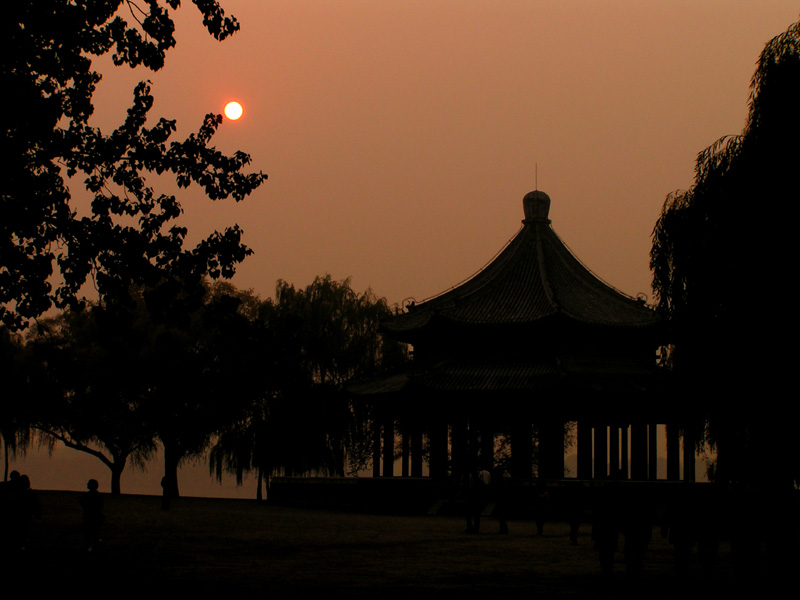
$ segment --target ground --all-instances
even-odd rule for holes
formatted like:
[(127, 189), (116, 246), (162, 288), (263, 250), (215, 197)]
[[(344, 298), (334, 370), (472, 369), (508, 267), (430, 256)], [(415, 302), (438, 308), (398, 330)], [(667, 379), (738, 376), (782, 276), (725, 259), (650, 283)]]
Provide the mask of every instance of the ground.
[(694, 554), (687, 577), (676, 577), (670, 544), (660, 537), (657, 527), (646, 555), (642, 577), (634, 582), (626, 576), (622, 553), (617, 553), (612, 577), (604, 577), (590, 539), (590, 525), (582, 526), (577, 547), (569, 545), (567, 524), (547, 523), (544, 536), (536, 536), (533, 521), (511, 521), (509, 536), (497, 535), (497, 521), (484, 519), (480, 535), (464, 534), (464, 521), (457, 517), (427, 516), (381, 516), (273, 506), (252, 501), (181, 498), (167, 511), (160, 510), (160, 498), (149, 496), (106, 497), (103, 546), (90, 554), (83, 547), (79, 492), (38, 492), (43, 516), (32, 525), (25, 551), (4, 558), (4, 571), (15, 579), (24, 578), (32, 591), (64, 592), (77, 589), (88, 595), (124, 592), (126, 596), (156, 592), (218, 594), (259, 591), (289, 598), (310, 593), (356, 598), (377, 597), (463, 597), (478, 593), (484, 596), (559, 598), (611, 598), (623, 595), (652, 598), (717, 596), (750, 585), (764, 586), (764, 579), (742, 579), (732, 566), (728, 546), (722, 545), (717, 572), (710, 580), (703, 578)]

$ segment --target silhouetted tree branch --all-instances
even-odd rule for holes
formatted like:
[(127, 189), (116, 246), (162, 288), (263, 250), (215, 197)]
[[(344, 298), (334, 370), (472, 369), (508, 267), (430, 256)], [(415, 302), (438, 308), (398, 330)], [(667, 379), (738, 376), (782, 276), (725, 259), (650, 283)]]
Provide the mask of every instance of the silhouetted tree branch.
[[(182, 189), (194, 183), (212, 200), (227, 198), (242, 200), (263, 182), (265, 174), (241, 172), (251, 159), (240, 151), (228, 157), (208, 145), (221, 122), (221, 115), (207, 114), (197, 133), (182, 142), (170, 140), (177, 123), (163, 118), (148, 128), (148, 114), (154, 102), (149, 82), (138, 83), (125, 121), (108, 135), (90, 125), (95, 87), (102, 77), (93, 68), (92, 59), (110, 53), (115, 64), (157, 71), (163, 66), (166, 52), (175, 45), (174, 24), (169, 11), (179, 8), (179, 0), (72, 2), (68, 0), (19, 0), (6, 4), (0, 31), (11, 52), (2, 53), (0, 84), (6, 95), (0, 201), (0, 321), (17, 330), (52, 307), (77, 306), (82, 285), (91, 277), (101, 296), (126, 295), (131, 284), (153, 286), (165, 275), (181, 278), (232, 276), (236, 265), (251, 252), (242, 242), (242, 230), (235, 225), (213, 234), (190, 249), (183, 248), (187, 229), (176, 222), (183, 210), (175, 195), (156, 193), (146, 180), (150, 174), (171, 174)], [(220, 40), (236, 32), (240, 25), (213, 0), (193, 0), (210, 34)], [(75, 178), (83, 178), (83, 188), (92, 199), (90, 212), (82, 215), (74, 205)]]

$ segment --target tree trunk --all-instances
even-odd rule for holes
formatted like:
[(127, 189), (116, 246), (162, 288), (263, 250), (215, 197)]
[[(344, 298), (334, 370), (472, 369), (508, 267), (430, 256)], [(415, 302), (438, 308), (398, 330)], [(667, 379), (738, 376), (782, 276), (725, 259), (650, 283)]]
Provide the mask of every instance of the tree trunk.
[(111, 495), (121, 495), (121, 477), (124, 470), (126, 461), (124, 460), (116, 459), (110, 468), (111, 472)]
[(257, 501), (263, 501), (263, 493), (262, 489), (263, 485), (263, 471), (259, 466), (258, 470), (257, 483), (257, 492), (256, 497)]
[(180, 458), (179, 454), (171, 444), (164, 444), (164, 463), (165, 467), (164, 476), (161, 483), (162, 487), (162, 509), (166, 510), (170, 508), (171, 500), (179, 497), (178, 481), (177, 474)]

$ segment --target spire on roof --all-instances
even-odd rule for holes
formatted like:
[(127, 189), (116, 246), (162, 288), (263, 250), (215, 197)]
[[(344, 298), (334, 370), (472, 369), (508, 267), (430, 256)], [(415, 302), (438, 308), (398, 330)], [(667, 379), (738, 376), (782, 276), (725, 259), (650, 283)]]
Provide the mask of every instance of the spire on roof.
[(541, 222), (550, 223), (549, 214), (549, 210), (551, 201), (549, 196), (541, 191), (537, 190), (527, 193), (523, 199), (524, 217), (523, 223)]

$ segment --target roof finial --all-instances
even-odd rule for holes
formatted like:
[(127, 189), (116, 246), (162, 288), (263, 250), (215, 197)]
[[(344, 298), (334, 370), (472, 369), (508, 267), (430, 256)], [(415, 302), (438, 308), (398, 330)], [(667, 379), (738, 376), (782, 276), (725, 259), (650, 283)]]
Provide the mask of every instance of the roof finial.
[(549, 217), (550, 197), (545, 193), (537, 190), (524, 195), (523, 204), (525, 218), (522, 223), (542, 222), (549, 223)]

